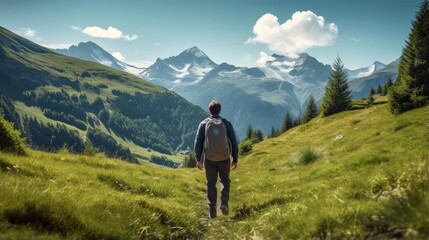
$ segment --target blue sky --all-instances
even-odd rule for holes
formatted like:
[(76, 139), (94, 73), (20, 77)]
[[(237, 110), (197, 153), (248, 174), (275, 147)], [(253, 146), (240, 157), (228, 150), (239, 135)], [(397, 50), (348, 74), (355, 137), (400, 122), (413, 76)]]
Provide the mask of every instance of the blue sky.
[(347, 68), (354, 69), (371, 65), (376, 60), (387, 64), (399, 57), (410, 30), (411, 22), (419, 8), (421, 0), (364, 0), (360, 1), (330, 0), (304, 0), (300, 1), (282, 0), (188, 0), (96, 1), (80, 0), (66, 1), (42, 0), (38, 1), (0, 0), (0, 26), (18, 33), (42, 45), (54, 47), (64, 47), (84, 41), (93, 41), (109, 52), (124, 58), (127, 62), (146, 65), (155, 61), (157, 57), (164, 58), (175, 55), (188, 48), (197, 46), (218, 64), (225, 62), (239, 66), (257, 66), (265, 57), (274, 53), (292, 56), (305, 51), (325, 64), (331, 64), (338, 53)]

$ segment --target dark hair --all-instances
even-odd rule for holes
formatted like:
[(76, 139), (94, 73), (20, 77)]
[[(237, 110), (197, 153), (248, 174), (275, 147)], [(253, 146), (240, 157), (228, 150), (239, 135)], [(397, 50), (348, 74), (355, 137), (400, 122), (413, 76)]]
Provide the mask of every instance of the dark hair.
[(217, 101), (213, 100), (213, 102), (212, 100), (208, 106), (209, 111), (211, 115), (219, 115), (221, 111), (221, 104)]

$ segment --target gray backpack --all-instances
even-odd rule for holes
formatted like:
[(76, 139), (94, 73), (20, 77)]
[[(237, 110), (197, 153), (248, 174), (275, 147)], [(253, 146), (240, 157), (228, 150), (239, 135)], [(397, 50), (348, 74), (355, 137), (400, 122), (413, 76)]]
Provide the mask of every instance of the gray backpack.
[(230, 145), (226, 127), (223, 119), (219, 118), (220, 119), (212, 118), (207, 118), (205, 124), (205, 139), (204, 144), (205, 154), (205, 158), (212, 161), (220, 161), (224, 160), (229, 159), (231, 153), (230, 149)]

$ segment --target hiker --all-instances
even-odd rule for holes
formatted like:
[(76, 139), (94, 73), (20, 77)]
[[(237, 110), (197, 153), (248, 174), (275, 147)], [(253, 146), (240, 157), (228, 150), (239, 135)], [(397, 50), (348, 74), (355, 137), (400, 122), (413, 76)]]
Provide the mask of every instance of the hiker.
[[(217, 190), (216, 186), (218, 174), (222, 185), (221, 194), (221, 204), (220, 209), (224, 215), (228, 215), (229, 211), (228, 206), (230, 187), (230, 167), (233, 171), (237, 167), (238, 155), (238, 151), (237, 142), (232, 124), (227, 120), (219, 115), (221, 111), (221, 104), (214, 100), (208, 105), (208, 109), (211, 116), (200, 123), (197, 132), (195, 140), (196, 166), (198, 169), (202, 170), (204, 161), (207, 184), (207, 195), (209, 206), (209, 218), (216, 218), (217, 214), (216, 208), (217, 200)], [(232, 165), (230, 161), (230, 155), (232, 155)]]

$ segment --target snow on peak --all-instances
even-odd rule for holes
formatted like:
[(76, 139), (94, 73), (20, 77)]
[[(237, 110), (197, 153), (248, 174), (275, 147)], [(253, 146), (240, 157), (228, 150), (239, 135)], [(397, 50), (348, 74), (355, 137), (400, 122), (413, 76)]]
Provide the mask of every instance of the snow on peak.
[(195, 46), (191, 48), (186, 50), (185, 52), (188, 53), (190, 53), (194, 55), (195, 57), (200, 58), (207, 58), (208, 56), (202, 51), (197, 47)]

